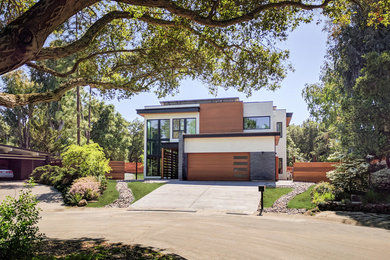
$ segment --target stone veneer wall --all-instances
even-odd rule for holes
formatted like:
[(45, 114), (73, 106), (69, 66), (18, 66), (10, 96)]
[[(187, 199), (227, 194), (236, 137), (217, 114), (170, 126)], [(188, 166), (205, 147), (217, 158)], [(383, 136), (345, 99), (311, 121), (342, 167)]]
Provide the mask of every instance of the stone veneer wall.
[(275, 152), (251, 152), (250, 155), (250, 179), (252, 180), (256, 180), (275, 181), (276, 164), (275, 159)]

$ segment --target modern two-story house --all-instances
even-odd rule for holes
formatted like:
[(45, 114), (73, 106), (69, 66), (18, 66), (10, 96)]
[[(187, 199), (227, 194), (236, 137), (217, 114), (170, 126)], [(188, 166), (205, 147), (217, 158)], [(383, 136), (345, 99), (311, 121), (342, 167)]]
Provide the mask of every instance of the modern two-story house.
[(142, 109), (138, 109), (137, 113), (145, 118), (145, 138), (144, 175), (145, 179), (160, 178), (177, 178), (183, 180), (221, 180), (238, 181), (287, 179), (286, 130), (293, 113), (287, 113), (285, 109), (278, 109), (274, 106), (272, 101), (260, 102), (243, 102), (236, 98), (217, 98), (208, 99), (173, 101), (163, 101), (157, 106), (146, 106)]

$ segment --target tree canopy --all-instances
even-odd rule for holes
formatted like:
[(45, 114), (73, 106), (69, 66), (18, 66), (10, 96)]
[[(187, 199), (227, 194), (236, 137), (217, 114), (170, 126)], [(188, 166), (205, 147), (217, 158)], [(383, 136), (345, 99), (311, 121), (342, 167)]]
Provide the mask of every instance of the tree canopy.
[(308, 85), (303, 92), (303, 96), (308, 104), (310, 113), (315, 119), (335, 128), (344, 151), (353, 156), (363, 157), (369, 154), (381, 157), (386, 154), (390, 155), (390, 69), (390, 27), (385, 25), (371, 26), (368, 20), (370, 13), (356, 9), (352, 16), (350, 25), (335, 25), (331, 30), (330, 46), (328, 52), (328, 59), (324, 67), (322, 80), (321, 84)]
[[(13, 107), (42, 102), (57, 101), (67, 91), (77, 86), (91, 86), (99, 89), (105, 94), (112, 96), (115, 90), (119, 90), (119, 96), (127, 97), (139, 92), (155, 89), (161, 95), (176, 91), (179, 81), (186, 77), (196, 78), (208, 84), (212, 90), (217, 87), (234, 88), (246, 93), (265, 87), (271, 89), (277, 88), (290, 66), (286, 63), (288, 52), (276, 48), (275, 43), (286, 38), (289, 31), (293, 29), (300, 23), (309, 21), (318, 9), (335, 20), (345, 21), (349, 19), (351, 5), (359, 5), (360, 1), (334, 0), (281, 1), (275, 0), (264, 1), (234, 0), (199, 0), (195, 1), (181, 0), (119, 0), (109, 1), (87, 0), (42, 0), (38, 1), (0, 0), (0, 74), (4, 74), (26, 65), (34, 69), (55, 76), (61, 84), (56, 89), (44, 91), (31, 91), (27, 93), (0, 93), (0, 106)], [(372, 8), (369, 20), (375, 25), (388, 23), (389, 1), (361, 1), (369, 2)]]

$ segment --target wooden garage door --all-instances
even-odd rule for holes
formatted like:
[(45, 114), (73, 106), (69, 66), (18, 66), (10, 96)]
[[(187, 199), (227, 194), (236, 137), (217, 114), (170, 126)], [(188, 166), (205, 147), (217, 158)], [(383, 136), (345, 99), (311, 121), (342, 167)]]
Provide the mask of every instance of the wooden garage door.
[(250, 181), (250, 176), (249, 153), (189, 153), (188, 156), (188, 180), (206, 180), (241, 181)]

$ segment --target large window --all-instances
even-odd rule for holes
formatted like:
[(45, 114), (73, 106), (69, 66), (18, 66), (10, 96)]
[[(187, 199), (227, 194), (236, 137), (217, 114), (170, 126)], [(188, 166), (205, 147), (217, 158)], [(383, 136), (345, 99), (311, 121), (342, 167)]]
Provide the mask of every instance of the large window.
[(283, 130), (282, 126), (282, 122), (277, 122), (276, 126), (277, 130), (276, 128), (277, 132), (281, 133), (280, 134), (280, 138), (284, 137), (283, 136), (282, 128)]
[(146, 176), (160, 176), (161, 154), (161, 142), (169, 142), (170, 126), (170, 119), (161, 119), (159, 120), (147, 120), (147, 155)]
[(173, 139), (178, 139), (180, 134), (181, 133), (196, 134), (196, 119), (194, 118), (183, 118), (181, 119), (173, 119)]
[(259, 117), (244, 117), (244, 129), (270, 129), (270, 117), (268, 116), (263, 116)]

